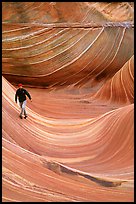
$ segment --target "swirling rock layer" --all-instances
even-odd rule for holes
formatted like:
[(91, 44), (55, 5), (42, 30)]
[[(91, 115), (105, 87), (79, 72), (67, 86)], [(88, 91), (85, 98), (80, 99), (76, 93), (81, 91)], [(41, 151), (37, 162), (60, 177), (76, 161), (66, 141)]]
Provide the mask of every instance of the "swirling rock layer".
[[(93, 86), (98, 82), (105, 80), (114, 75), (133, 54), (134, 47), (133, 44), (133, 7), (127, 3), (118, 4), (96, 3), (68, 3), (70, 2), (57, 3), (53, 5), (47, 2), (43, 3), (15, 3), (3, 3), (3, 40), (2, 48), (3, 60), (3, 73), (7, 79), (13, 83), (17, 83), (21, 80), (26, 84), (48, 87), (49, 86), (67, 86), (72, 84), (79, 85), (83, 85), (89, 81), (89, 85)], [(72, 12), (70, 7), (74, 7), (77, 11), (78, 15)], [(113, 20), (113, 12), (116, 17)], [(119, 11), (122, 13), (119, 15)], [(11, 12), (9, 16), (9, 11)]]
[[(70, 201), (75, 202), (79, 201), (102, 202), (129, 202), (134, 201), (134, 47), (133, 18), (134, 8), (133, 3), (121, 2), (114, 3), (102, 2), (2, 2), (2, 25), (2, 106), (2, 202), (65, 202)], [(20, 81), (31, 94), (33, 102), (27, 101), (28, 118), (22, 120), (18, 117), (20, 110), (18, 105), (14, 101), (17, 85)]]

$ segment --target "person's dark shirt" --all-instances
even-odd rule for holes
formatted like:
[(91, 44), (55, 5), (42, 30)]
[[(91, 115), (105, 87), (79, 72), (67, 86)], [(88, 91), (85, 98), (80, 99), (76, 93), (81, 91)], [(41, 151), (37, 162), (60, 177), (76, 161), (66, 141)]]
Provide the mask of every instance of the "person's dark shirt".
[(19, 102), (22, 102), (26, 100), (26, 94), (31, 101), (31, 95), (23, 88), (18, 88), (15, 95), (15, 100), (17, 103), (17, 96), (19, 100)]

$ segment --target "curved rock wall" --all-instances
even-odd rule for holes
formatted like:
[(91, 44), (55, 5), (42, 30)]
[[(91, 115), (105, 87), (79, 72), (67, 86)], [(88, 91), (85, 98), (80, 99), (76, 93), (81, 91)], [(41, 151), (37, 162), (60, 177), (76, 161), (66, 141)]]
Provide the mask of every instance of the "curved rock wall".
[[(125, 202), (134, 202), (134, 197), (134, 16), (134, 3), (126, 2), (24, 2), (2, 2), (2, 125), (2, 202), (9, 202)], [(20, 112), (19, 104), (14, 102), (17, 83), (23, 83), (23, 87), (29, 91), (32, 97), (32, 104), (28, 99), (26, 108), (29, 118), (21, 120), (18, 116)]]

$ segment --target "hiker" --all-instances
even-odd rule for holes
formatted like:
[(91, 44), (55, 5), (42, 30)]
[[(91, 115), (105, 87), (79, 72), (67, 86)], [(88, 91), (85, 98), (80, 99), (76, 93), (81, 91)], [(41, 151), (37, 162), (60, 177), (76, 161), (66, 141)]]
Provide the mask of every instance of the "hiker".
[(22, 116), (23, 112), (26, 120), (27, 117), (27, 114), (25, 109), (26, 103), (26, 94), (31, 101), (32, 101), (31, 96), (27, 91), (27, 89), (26, 91), (23, 87), (22, 89), (22, 84), (18, 84), (18, 88), (19, 87), (16, 92), (15, 97), (15, 101), (17, 104), (17, 99), (18, 97), (20, 107), (21, 109), (20, 118), (22, 119), (23, 118)]

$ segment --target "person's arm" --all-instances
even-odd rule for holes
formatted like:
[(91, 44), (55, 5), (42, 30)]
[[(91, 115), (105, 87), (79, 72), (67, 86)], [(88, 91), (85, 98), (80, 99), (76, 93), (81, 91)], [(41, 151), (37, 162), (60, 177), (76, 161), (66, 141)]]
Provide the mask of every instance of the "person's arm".
[(15, 99), (16, 104), (17, 102), (17, 96), (18, 94), (16, 90)]
[(27, 95), (30, 100), (32, 100), (31, 96), (28, 92), (28, 91), (25, 90), (25, 94)]

